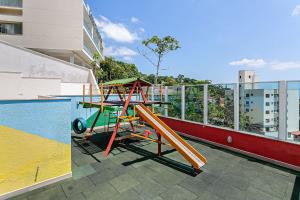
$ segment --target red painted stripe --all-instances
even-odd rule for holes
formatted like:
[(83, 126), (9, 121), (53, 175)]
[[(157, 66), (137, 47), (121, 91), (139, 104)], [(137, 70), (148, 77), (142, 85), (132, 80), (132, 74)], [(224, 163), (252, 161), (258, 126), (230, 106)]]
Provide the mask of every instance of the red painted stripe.
[[(283, 141), (279, 141), (263, 137), (242, 133), (236, 131), (223, 129), (194, 123), (190, 122), (173, 119), (169, 118), (161, 117), (161, 119), (173, 129), (176, 131), (181, 132), (186, 134), (197, 138), (206, 140), (233, 148), (251, 153), (284, 163), (300, 167), (300, 145)], [(232, 136), (232, 143), (229, 144), (227, 141), (228, 136)]]

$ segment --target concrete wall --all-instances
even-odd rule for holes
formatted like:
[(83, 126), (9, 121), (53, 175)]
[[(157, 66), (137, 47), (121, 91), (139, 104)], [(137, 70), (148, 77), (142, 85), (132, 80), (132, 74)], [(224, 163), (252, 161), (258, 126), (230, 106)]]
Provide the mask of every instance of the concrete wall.
[(54, 95), (61, 94), (61, 90), (60, 86), (61, 84), (61, 80), (59, 79), (36, 78), (24, 78), (21, 73), (1, 72), (0, 73), (0, 91), (2, 91), (0, 94), (0, 99), (36, 99), (40, 94), (41, 96)]
[[(0, 40), (4, 40), (13, 44), (28, 48), (55, 49), (83, 50), (83, 4), (82, 0), (23, 0), (23, 15), (21, 16), (9, 17), (10, 21), (23, 22), (23, 35), (21, 36), (0, 35)], [(3, 15), (0, 19), (7, 20), (7, 16)]]
[(71, 172), (71, 132), (70, 128), (71, 118), (71, 103), (69, 99), (57, 99), (53, 100), (26, 100), (0, 101), (0, 167), (0, 199), (5, 196), (6, 198), (21, 191), (26, 191), (26, 188), (34, 187), (39, 184), (45, 184), (45, 182), (63, 177), (70, 176)]
[(0, 92), (0, 99), (34, 99), (38, 96), (57, 95), (82, 95), (82, 84), (89, 84), (91, 79), (93, 86), (93, 94), (99, 94), (99, 89), (92, 73), (89, 69), (68, 63), (45, 55), (23, 48), (17, 47), (2, 41), (0, 41), (0, 58), (1, 62), (0, 67)]
[(15, 72), (21, 72), (24, 77), (38, 77), (57, 78), (61, 78), (63, 82), (78, 82), (76, 83), (88, 82), (89, 78), (90, 71), (86, 68), (78, 66), (49, 57), (26, 49), (10, 45), (0, 40), (0, 58), (1, 62), (0, 67), (0, 71)]

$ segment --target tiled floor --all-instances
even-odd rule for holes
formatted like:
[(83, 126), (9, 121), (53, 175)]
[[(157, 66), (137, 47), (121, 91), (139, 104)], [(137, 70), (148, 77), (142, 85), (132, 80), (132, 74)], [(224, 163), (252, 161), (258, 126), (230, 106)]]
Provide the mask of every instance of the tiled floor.
[[(152, 200), (159, 200), (163, 199), (172, 200), (189, 200), (198, 199), (219, 200), (224, 199), (232, 200), (251, 199), (255, 200), (264, 199), (268, 200), (272, 199), (276, 200), (283, 199), (300, 199), (300, 175), (294, 172), (246, 157), (205, 144), (188, 140), (192, 145), (208, 158), (208, 164), (204, 166), (201, 173), (195, 177), (191, 176), (188, 172), (190, 169), (187, 165), (177, 166), (181, 163), (187, 164), (177, 152), (166, 146), (163, 147), (164, 153), (163, 158), (157, 158), (155, 155), (157, 148), (156, 144), (144, 141), (119, 146), (114, 148), (108, 158), (103, 158), (103, 154), (98, 147), (85, 145), (85, 149), (93, 153), (93, 157), (89, 155), (80, 147), (74, 141), (72, 150), (73, 174), (73, 178), (18, 196), (14, 199), (40, 200), (45, 199), (57, 200), (62, 199), (93, 199), (97, 200), (102, 199), (106, 200), (123, 199), (133, 200), (137, 199)], [(171, 159), (180, 162), (176, 163), (170, 161)]]

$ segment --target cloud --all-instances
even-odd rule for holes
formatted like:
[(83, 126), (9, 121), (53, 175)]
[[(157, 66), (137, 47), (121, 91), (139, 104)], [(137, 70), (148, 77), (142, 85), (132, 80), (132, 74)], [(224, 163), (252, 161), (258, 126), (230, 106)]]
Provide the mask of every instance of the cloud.
[(139, 30), (140, 32), (145, 33), (146, 32), (144, 28), (140, 27)]
[(299, 16), (300, 14), (300, 5), (297, 5), (294, 9), (291, 15), (294, 16)]
[(130, 61), (134, 59), (132, 58), (138, 55), (138, 53), (133, 50), (126, 47), (115, 47), (111, 46), (104, 49), (104, 54), (105, 56), (120, 57), (125, 60)]
[(130, 21), (133, 23), (139, 23), (141, 21), (139, 19), (135, 17), (131, 17)]
[(121, 23), (116, 23), (112, 22), (107, 18), (101, 15), (99, 19), (95, 19), (95, 22), (101, 33), (106, 37), (116, 41), (119, 42), (133, 43), (134, 41), (139, 40), (138, 34), (130, 31), (129, 31), (125, 25)]
[(265, 66), (267, 63), (262, 59), (249, 59), (245, 58), (240, 60), (230, 62), (229, 65), (234, 66), (238, 66), (253, 67), (257, 68), (260, 67)]
[(270, 62), (270, 67), (275, 70), (280, 70), (295, 69), (299, 69), (300, 67), (300, 62), (272, 62), (271, 64)]
[(281, 70), (296, 69), (300, 69), (300, 61), (288, 61), (284, 62), (278, 61), (272, 61), (268, 62), (263, 59), (249, 59), (245, 58), (240, 60), (230, 62), (229, 65), (234, 66), (250, 67), (255, 68), (265, 67), (271, 70)]

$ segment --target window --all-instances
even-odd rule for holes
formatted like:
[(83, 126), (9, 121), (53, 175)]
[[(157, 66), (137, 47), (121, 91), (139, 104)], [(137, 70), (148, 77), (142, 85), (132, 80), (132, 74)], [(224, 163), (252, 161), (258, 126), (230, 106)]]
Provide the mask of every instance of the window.
[(0, 34), (15, 35), (22, 34), (22, 23), (0, 23)]
[(240, 80), (242, 77), (243, 76), (240, 76)]
[(266, 94), (265, 96), (266, 98), (270, 98), (270, 94)]
[(249, 79), (251, 79), (251, 76), (249, 74)]
[(246, 112), (249, 112), (249, 109), (247, 107)]
[(269, 114), (270, 114), (270, 111), (268, 110), (264, 113)]
[(249, 94), (246, 94), (246, 97), (249, 97)]
[(265, 120), (267, 124), (268, 123), (270, 122), (270, 119), (267, 119)]
[(251, 93), (251, 96), (253, 96), (253, 93)]
[(246, 105), (249, 105), (249, 101), (246, 101)]
[(22, 0), (0, 0), (0, 6), (13, 7), (22, 7)]
[(266, 132), (269, 132), (270, 130), (270, 128), (268, 127), (266, 127)]
[(270, 106), (270, 102), (266, 102), (266, 106)]

